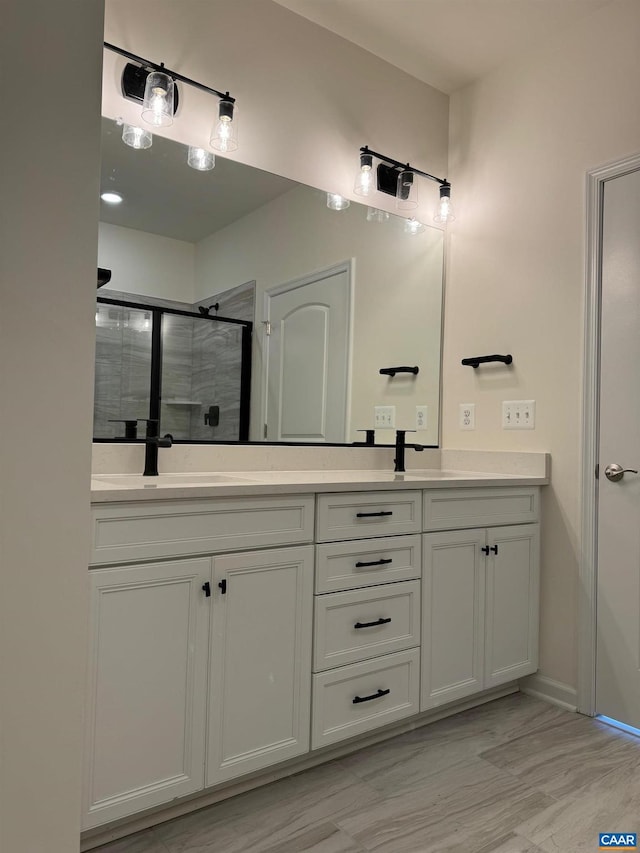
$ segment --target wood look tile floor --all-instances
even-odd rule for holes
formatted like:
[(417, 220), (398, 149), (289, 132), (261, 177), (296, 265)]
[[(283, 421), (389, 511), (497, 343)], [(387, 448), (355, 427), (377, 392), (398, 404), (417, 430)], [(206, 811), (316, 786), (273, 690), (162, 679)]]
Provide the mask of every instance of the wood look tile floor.
[(595, 721), (557, 708), (518, 692), (343, 758), (274, 783), (98, 849), (96, 853), (346, 853), (559, 853), (587, 853), (598, 850), (598, 832), (640, 832), (640, 739)]

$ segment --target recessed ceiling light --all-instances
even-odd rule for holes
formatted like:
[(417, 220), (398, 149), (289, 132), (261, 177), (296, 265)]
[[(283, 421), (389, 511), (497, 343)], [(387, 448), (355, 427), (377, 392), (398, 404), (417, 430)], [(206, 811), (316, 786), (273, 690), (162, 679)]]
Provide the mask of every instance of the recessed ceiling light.
[(103, 192), (100, 197), (103, 201), (109, 204), (118, 204), (123, 201), (123, 197), (119, 193), (113, 192)]

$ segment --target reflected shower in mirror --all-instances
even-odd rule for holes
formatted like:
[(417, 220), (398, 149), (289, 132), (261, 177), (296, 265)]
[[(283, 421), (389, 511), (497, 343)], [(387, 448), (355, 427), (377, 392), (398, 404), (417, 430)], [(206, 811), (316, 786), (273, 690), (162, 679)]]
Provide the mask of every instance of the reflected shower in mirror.
[[(150, 347), (145, 336), (145, 307), (162, 306), (191, 314), (253, 322), (248, 438), (252, 441), (330, 443), (363, 442), (364, 429), (374, 428), (375, 407), (388, 407), (384, 416), (395, 415), (395, 428), (416, 429), (418, 409), (426, 422), (413, 438), (424, 445), (438, 445), (443, 277), (443, 231), (430, 227), (415, 235), (405, 233), (405, 220), (354, 203), (340, 212), (327, 208), (326, 193), (218, 156), (214, 170), (199, 172), (187, 167), (187, 147), (155, 135), (151, 149), (137, 151), (122, 144), (120, 127), (103, 118), (102, 192), (112, 190), (123, 196), (120, 205), (101, 204), (98, 266), (111, 270), (111, 280), (99, 290), (97, 296), (142, 305), (121, 316), (114, 305), (98, 304), (97, 320), (95, 437), (103, 440), (124, 435), (124, 424), (109, 424), (110, 416), (149, 417)], [(201, 442), (242, 440), (237, 420), (240, 370), (238, 327), (209, 324), (205, 328), (219, 330), (205, 335), (195, 317), (166, 314), (175, 326), (165, 325), (162, 351), (160, 433), (171, 432), (175, 439)], [(393, 427), (376, 429), (376, 443), (392, 443)], [(418, 367), (418, 372), (379, 373), (396, 366)]]

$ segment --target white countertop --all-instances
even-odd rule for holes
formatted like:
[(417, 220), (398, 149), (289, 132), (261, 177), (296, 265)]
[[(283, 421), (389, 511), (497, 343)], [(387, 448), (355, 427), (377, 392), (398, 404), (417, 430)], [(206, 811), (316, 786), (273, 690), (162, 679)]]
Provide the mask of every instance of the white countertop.
[(94, 474), (91, 483), (91, 503), (190, 498), (253, 496), (321, 492), (345, 492), (366, 489), (386, 490), (401, 489), (421, 489), (449, 487), (510, 486), (546, 485), (549, 481), (548, 477), (517, 474), (498, 474), (450, 470), (426, 469), (396, 473), (384, 470), (288, 471), (250, 471), (217, 473), (197, 472), (162, 474), (156, 477), (146, 477), (136, 474)]

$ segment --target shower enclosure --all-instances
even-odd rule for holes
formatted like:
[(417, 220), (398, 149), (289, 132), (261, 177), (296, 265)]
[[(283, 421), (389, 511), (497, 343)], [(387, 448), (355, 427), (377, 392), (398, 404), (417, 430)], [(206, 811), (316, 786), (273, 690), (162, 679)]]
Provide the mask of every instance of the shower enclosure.
[[(94, 440), (113, 441), (131, 434), (132, 427), (123, 422), (149, 419), (159, 420), (159, 435), (171, 434), (175, 442), (248, 441), (249, 426), (252, 322), (98, 296), (96, 310), (96, 357), (94, 415)], [(145, 433), (142, 428), (138, 434), (141, 439)]]

